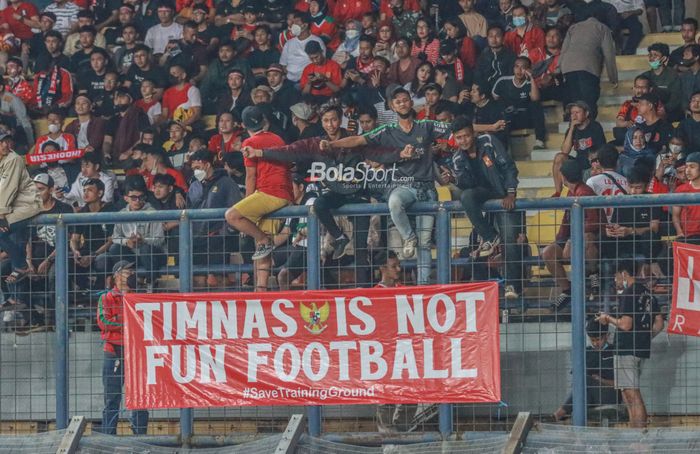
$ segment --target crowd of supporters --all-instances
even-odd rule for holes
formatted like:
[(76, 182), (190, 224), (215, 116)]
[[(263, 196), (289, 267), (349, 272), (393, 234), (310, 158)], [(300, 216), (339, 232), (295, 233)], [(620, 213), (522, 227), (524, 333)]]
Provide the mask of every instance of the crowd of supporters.
[[(269, 290), (271, 276), (280, 290), (304, 286), (308, 234), (306, 218), (272, 219), (266, 216), (288, 205), (313, 206), (323, 228), (323, 286), (392, 285), (430, 282), (434, 216), (407, 214), (414, 202), (437, 201), (440, 186), (461, 203), (474, 231), (459, 255), (471, 263), (459, 271), (459, 279), (503, 279), (503, 299), (518, 300), (529, 280), (525, 213), (513, 210), (518, 196), (518, 169), (512, 153), (511, 130), (533, 130), (535, 150), (557, 149), (552, 165), (554, 197), (659, 193), (700, 191), (700, 49), (697, 20), (685, 17), (683, 2), (628, 0), (371, 0), (36, 0), (0, 0), (0, 169), (0, 231), (5, 321), (16, 321), (19, 334), (50, 327), (56, 239), (55, 227), (29, 223), (38, 213), (94, 213), (215, 208), (227, 208), (225, 220), (193, 223), (193, 265), (207, 271), (195, 275), (195, 288)], [(626, 278), (670, 275), (666, 236), (700, 244), (700, 207), (588, 209), (585, 216), (587, 293), (591, 300), (605, 300), (605, 286), (627, 293)], [(135, 222), (71, 226), (69, 258), (72, 294), (93, 296), (98, 290), (116, 285), (114, 275), (135, 267), (140, 280), (129, 287), (154, 288), (178, 255), (178, 222)], [(648, 46), (649, 70), (636, 76), (630, 99), (621, 104), (611, 137), (597, 120), (603, 67), (611, 84), (618, 85), (616, 55), (636, 54), (646, 23), (650, 31), (681, 33), (684, 44), (675, 50), (660, 42)], [(565, 213), (554, 242), (540, 252), (559, 290), (552, 309), (562, 312), (571, 301), (571, 286), (565, 267), (570, 255), (570, 217)], [(347, 204), (387, 202), (390, 217), (334, 217), (332, 211)], [(561, 102), (568, 127), (562, 144), (548, 139), (544, 109)], [(631, 299), (619, 306), (634, 317), (634, 330), (652, 330)], [(500, 199), (505, 211), (485, 217), (482, 204), (491, 199)], [(228, 273), (227, 264), (253, 263), (251, 273)], [(648, 260), (641, 268), (608, 261), (621, 258)], [(599, 320), (603, 325), (625, 319), (602, 313)], [(355, 171), (350, 178), (337, 178), (344, 168)], [(637, 283), (638, 294), (654, 291)], [(658, 311), (654, 303), (641, 311)]]

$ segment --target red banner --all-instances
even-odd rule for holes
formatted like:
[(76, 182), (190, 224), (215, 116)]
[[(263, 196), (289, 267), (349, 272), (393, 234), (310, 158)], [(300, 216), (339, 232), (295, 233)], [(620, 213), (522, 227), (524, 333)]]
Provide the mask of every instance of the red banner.
[(500, 402), (500, 369), (497, 283), (488, 282), (456, 285), (273, 293), (128, 294), (124, 304), (125, 336), (125, 399), (127, 408), (171, 408), (229, 406), (405, 403)]
[(27, 164), (31, 165), (68, 160), (73, 160), (82, 158), (85, 153), (85, 149), (74, 149), (72, 150), (65, 150), (48, 153), (38, 153), (28, 154), (25, 156)]
[(683, 243), (673, 242), (674, 270), (672, 298), (672, 306), (668, 326), (668, 333), (700, 336), (700, 246)]

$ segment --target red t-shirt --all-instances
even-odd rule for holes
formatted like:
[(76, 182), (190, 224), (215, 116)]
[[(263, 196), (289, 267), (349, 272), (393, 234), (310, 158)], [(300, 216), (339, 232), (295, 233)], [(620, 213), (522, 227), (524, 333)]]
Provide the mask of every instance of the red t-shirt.
[(525, 33), (522, 37), (514, 30), (507, 32), (504, 38), (504, 45), (518, 56), (530, 57), (530, 53), (544, 53), (545, 45), (545, 35), (542, 29), (529, 24), (526, 29)]
[[(684, 206), (681, 210), (680, 221), (685, 237), (700, 236), (700, 205), (690, 205), (688, 206)], [(688, 182), (676, 188), (675, 193), (699, 193), (700, 189), (694, 188), (690, 182)]]
[[(189, 191), (184, 177), (181, 172), (173, 168), (167, 168), (165, 173), (170, 175), (174, 178), (175, 182), (175, 186), (181, 189), (185, 192)], [(149, 190), (153, 190), (153, 184), (154, 176), (150, 172), (145, 175), (146, 183)]]
[(349, 19), (361, 20), (363, 15), (364, 14), (372, 11), (372, 5), (370, 0), (340, 0), (334, 5), (336, 6), (332, 9), (333, 13), (332, 16), (339, 23), (344, 23)]
[(318, 73), (324, 75), (326, 79), (337, 86), (341, 85), (342, 79), (342, 70), (339, 64), (332, 60), (328, 60), (322, 65), (316, 65), (312, 63), (305, 67), (300, 80), (300, 84), (302, 88), (307, 86), (310, 82), (312, 88), (311, 89), (310, 94), (316, 96), (333, 96), (333, 91), (326, 85), (325, 81), (322, 82), (310, 81), (309, 76), (313, 73)]
[(14, 14), (18, 14), (25, 18), (38, 17), (38, 10), (34, 4), (27, 2), (21, 2), (16, 10), (12, 5), (10, 5), (0, 12), (4, 20), (2, 21), (8, 24), (12, 33), (18, 38), (22, 40), (27, 40), (32, 38), (33, 34), (32, 29), (20, 20), (15, 20), (13, 17)]
[[(245, 167), (254, 167), (256, 174), (256, 190), (272, 196), (285, 199), (293, 202), (292, 183), (290, 169), (290, 164), (276, 161), (270, 161), (258, 158), (244, 158), (244, 163)], [(267, 132), (260, 132), (242, 142), (242, 147), (249, 146), (256, 149), (263, 149), (284, 146), (285, 142), (280, 137), (273, 133)]]

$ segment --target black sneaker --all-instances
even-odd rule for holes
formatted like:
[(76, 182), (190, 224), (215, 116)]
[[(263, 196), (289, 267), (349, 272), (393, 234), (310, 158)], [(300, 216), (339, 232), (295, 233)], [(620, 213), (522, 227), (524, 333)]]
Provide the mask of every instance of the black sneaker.
[(338, 260), (346, 255), (345, 250), (347, 245), (349, 244), (350, 240), (346, 235), (342, 235), (342, 236), (334, 240), (333, 245), (334, 249), (333, 256), (332, 255), (333, 260)]
[(588, 300), (592, 302), (596, 300), (600, 294), (601, 285), (599, 273), (595, 273), (588, 276), (588, 285), (589, 289)]
[(252, 260), (255, 261), (265, 258), (271, 254), (274, 250), (274, 246), (270, 243), (263, 243), (258, 246), (255, 252), (252, 256)]
[(558, 295), (558, 296), (554, 301), (551, 306), (553, 311), (558, 311), (571, 304), (571, 296), (570, 291), (568, 292), (565, 291)]

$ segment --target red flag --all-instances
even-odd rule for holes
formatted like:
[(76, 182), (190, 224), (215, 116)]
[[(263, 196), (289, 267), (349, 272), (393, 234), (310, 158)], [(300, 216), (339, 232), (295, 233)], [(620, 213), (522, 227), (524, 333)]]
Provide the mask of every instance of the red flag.
[(673, 290), (672, 305), (668, 326), (668, 333), (700, 336), (700, 246), (684, 243), (673, 242), (674, 266)]
[(229, 406), (405, 403), (498, 402), (500, 398), (500, 361), (497, 283), (490, 282), (450, 285), (322, 291), (248, 293), (129, 294), (125, 298), (125, 399), (127, 408), (167, 408)]

